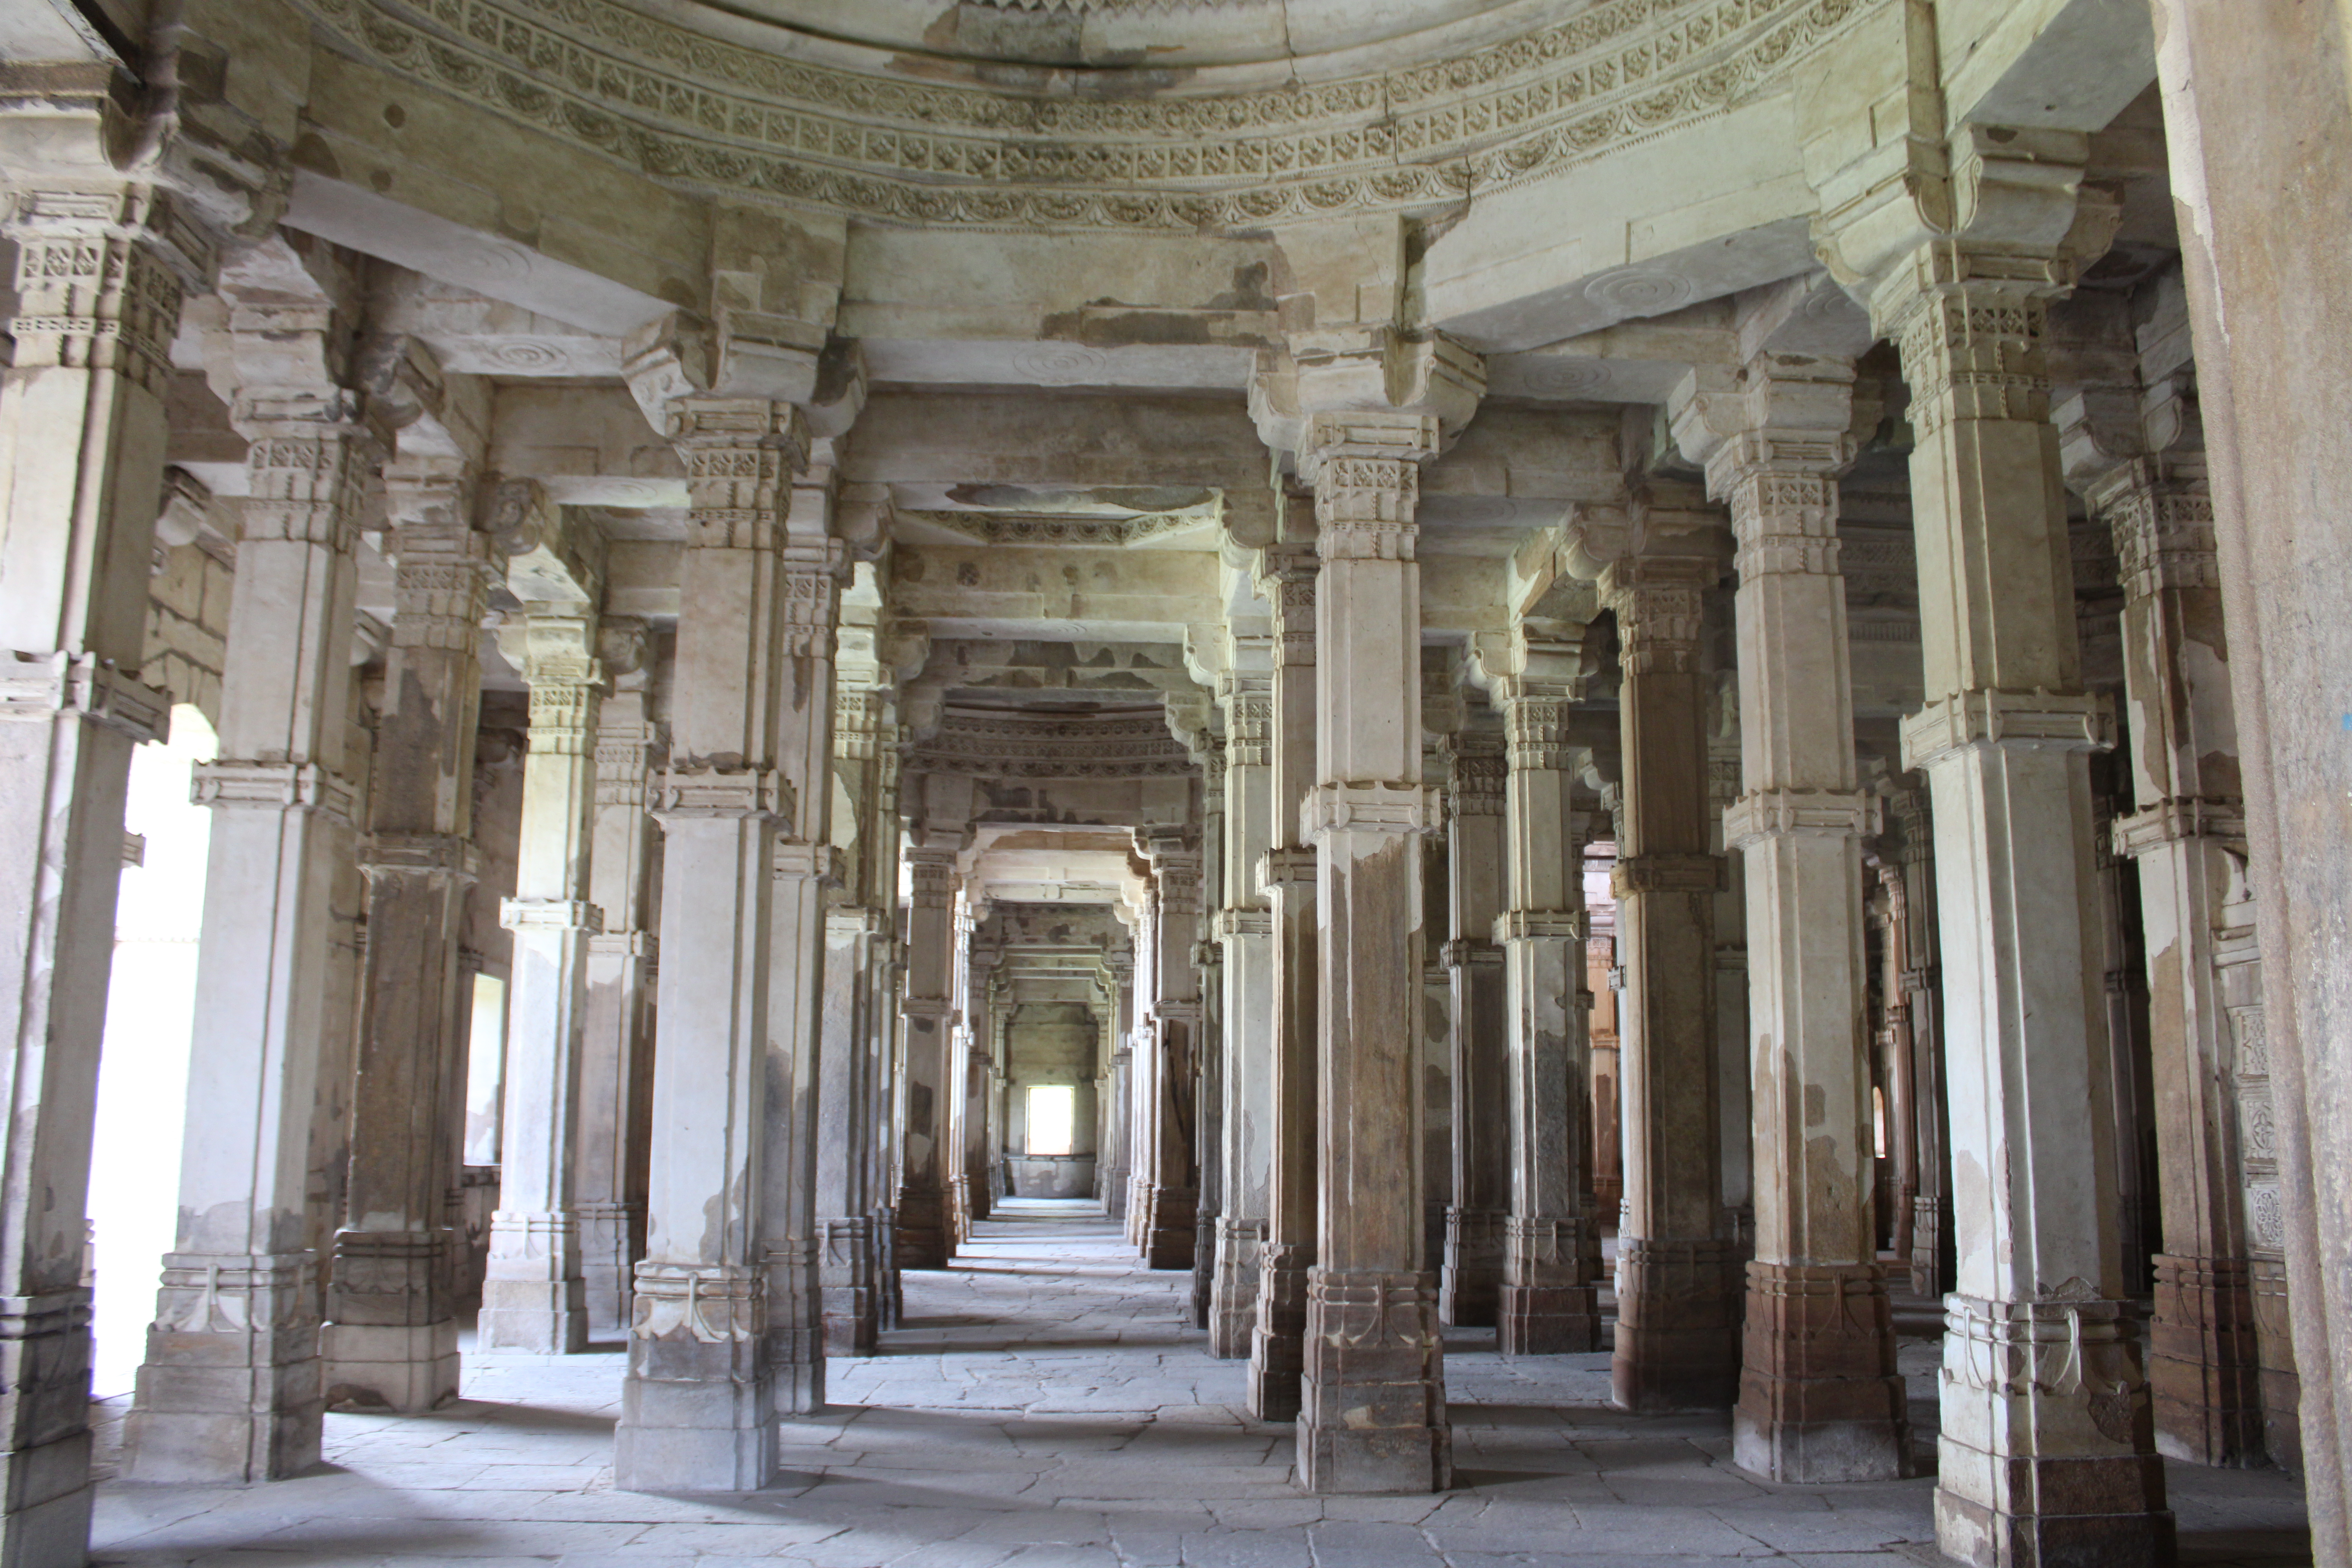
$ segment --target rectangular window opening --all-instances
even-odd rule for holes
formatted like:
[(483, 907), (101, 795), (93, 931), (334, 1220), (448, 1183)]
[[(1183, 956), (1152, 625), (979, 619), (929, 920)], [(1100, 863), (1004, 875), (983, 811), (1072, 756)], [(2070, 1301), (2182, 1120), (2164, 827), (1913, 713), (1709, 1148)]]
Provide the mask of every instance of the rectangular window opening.
[(1070, 1086), (1039, 1086), (1028, 1089), (1028, 1126), (1026, 1152), (1032, 1155), (1066, 1155), (1072, 1153), (1076, 1130), (1076, 1089)]

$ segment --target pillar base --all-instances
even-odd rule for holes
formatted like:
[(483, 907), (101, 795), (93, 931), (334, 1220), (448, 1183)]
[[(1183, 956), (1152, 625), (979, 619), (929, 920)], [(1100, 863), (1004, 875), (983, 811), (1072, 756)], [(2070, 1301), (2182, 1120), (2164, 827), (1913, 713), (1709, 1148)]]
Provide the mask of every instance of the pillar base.
[(79, 1568), (87, 1561), (93, 1496), (89, 1472), (91, 1440), (87, 1424), (89, 1404), (90, 1292), (78, 1288), (6, 1303), (0, 1312), (0, 1363), (8, 1372), (0, 1391), (0, 1562), (32, 1568)]
[(2261, 1365), (2265, 1452), (2273, 1465), (2298, 1475), (2303, 1469), (2299, 1414), (2300, 1383), (2292, 1341), (2284, 1260), (2257, 1258), (2251, 1260), (2249, 1273)]
[(1444, 1489), (1451, 1483), (1450, 1428), (1447, 1423), (1434, 1275), (1427, 1272), (1341, 1271), (1319, 1268), (1309, 1270), (1305, 1373), (1297, 1440), (1300, 1488), (1314, 1494), (1423, 1494)]
[(1505, 1212), (1449, 1207), (1446, 1211), (1439, 1303), (1442, 1322), (1457, 1327), (1497, 1326), (1505, 1269)]
[(1507, 1284), (1502, 1287), (1496, 1320), (1498, 1351), (1506, 1356), (1515, 1356), (1594, 1352), (1603, 1347), (1597, 1287), (1523, 1286)]
[(1971, 1568), (2160, 1568), (2174, 1562), (2174, 1534), (2141, 1372), (2137, 1324), (2128, 1305), (2084, 1293), (2019, 1302), (1948, 1295), (1936, 1518), (1939, 1550)]
[(345, 1230), (337, 1235), (328, 1306), (330, 1320), (320, 1333), (326, 1403), (335, 1407), (414, 1413), (439, 1408), (457, 1398), (459, 1377), (456, 1317), (451, 1299), (453, 1235), (446, 1230), (395, 1232)]
[(611, 1342), (627, 1336), (634, 1268), (643, 1224), (642, 1211), (635, 1205), (617, 1204), (583, 1204), (577, 1209), (579, 1245), (588, 1334), (592, 1342)]
[(1248, 1359), (1255, 1334), (1261, 1268), (1260, 1256), (1266, 1227), (1265, 1219), (1226, 1216), (1216, 1221), (1214, 1272), (1209, 1325), (1211, 1353), (1220, 1359)]
[(776, 1458), (776, 1416), (764, 1338), (756, 1331), (764, 1305), (764, 1282), (738, 1267), (640, 1264), (622, 1414), (614, 1436), (614, 1485), (618, 1489), (652, 1492), (742, 1492), (759, 1489), (773, 1479)]
[(278, 1255), (166, 1254), (156, 1320), (149, 1328), (147, 1359), (138, 1374), (134, 1405), (126, 1421), (122, 1474), (140, 1482), (246, 1483), (289, 1479), (320, 1464), (324, 1397), (311, 1257), (306, 1252)]
[(897, 1205), (893, 1243), (896, 1267), (900, 1269), (937, 1269), (946, 1268), (953, 1252), (948, 1231), (944, 1194), (936, 1189), (902, 1189)]
[(765, 1367), (773, 1392), (774, 1408), (779, 1415), (813, 1415), (825, 1410), (825, 1358), (819, 1268), (814, 1247), (807, 1243), (795, 1241), (769, 1254), (766, 1284)]
[(1153, 1185), (1147, 1189), (1139, 1232), (1146, 1267), (1154, 1269), (1189, 1269), (1193, 1266), (1196, 1249), (1196, 1190), (1186, 1188)]
[(2167, 1457), (2210, 1467), (2258, 1467), (2265, 1462), (2260, 1357), (2248, 1266), (2243, 1258), (2204, 1258), (2159, 1255), (2154, 1257), (2154, 1312), (2150, 1323), (2147, 1370), (2158, 1450)]
[(1733, 1287), (1736, 1253), (1726, 1242), (1622, 1238), (1618, 1261), (1618, 1316), (1612, 1362), (1612, 1401), (1620, 1407), (1635, 1413), (1654, 1414), (1727, 1409), (1737, 1402), (1739, 1373), (1738, 1298)]
[(1733, 1417), (1734, 1463), (1769, 1480), (1786, 1484), (1824, 1484), (1902, 1479), (1912, 1474), (1906, 1391), (1895, 1364), (1895, 1340), (1883, 1273), (1875, 1264), (1836, 1266), (1784, 1265), (1748, 1263), (1748, 1289), (1739, 1400)]
[(1189, 1305), (1193, 1327), (1209, 1331), (1214, 1301), (1216, 1274), (1217, 1236), (1221, 1216), (1203, 1205), (1196, 1211), (1192, 1267), (1193, 1278)]
[(570, 1212), (499, 1211), (493, 1215), (481, 1309), (478, 1320), (478, 1343), (481, 1351), (570, 1355), (583, 1351), (588, 1342), (584, 1283), (580, 1274), (577, 1223)]
[(824, 1247), (818, 1271), (825, 1354), (829, 1356), (869, 1356), (876, 1352), (880, 1316), (877, 1284), (879, 1248), (875, 1219), (861, 1215), (823, 1221)]
[(1269, 1242), (1261, 1245), (1259, 1287), (1246, 1403), (1251, 1416), (1270, 1423), (1296, 1421), (1300, 1415), (1311, 1248)]

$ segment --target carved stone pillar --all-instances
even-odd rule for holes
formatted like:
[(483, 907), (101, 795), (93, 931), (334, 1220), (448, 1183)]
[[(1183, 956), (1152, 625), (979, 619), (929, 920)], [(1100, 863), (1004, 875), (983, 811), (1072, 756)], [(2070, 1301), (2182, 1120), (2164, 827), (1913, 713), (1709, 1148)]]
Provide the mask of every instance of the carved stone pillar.
[(1320, 568), (1312, 545), (1296, 541), (1299, 519), (1285, 523), (1290, 541), (1264, 552), (1260, 590), (1275, 606), (1276, 648), (1270, 691), (1271, 794), (1276, 843), (1251, 870), (1259, 891), (1269, 902), (1273, 939), (1272, 1094), (1267, 1235), (1260, 1257), (1259, 1293), (1252, 1344), (1247, 1408), (1261, 1421), (1290, 1421), (1300, 1414), (1308, 1272), (1314, 1262), (1318, 1218), (1318, 922), (1315, 896), (1317, 851), (1300, 844), (1302, 809), (1317, 775), (1317, 584)]
[(1691, 408), (1710, 427), (1703, 437), (1685, 425), (1684, 448), (1706, 461), (1710, 493), (1730, 503), (1735, 530), (1742, 793), (1724, 819), (1725, 844), (1745, 853), (1757, 1256), (1748, 1266), (1745, 1340), (1733, 1433), (1736, 1463), (1776, 1481), (1801, 1484), (1895, 1479), (1909, 1473), (1909, 1432), (1883, 1272), (1877, 1262), (1862, 838), (1876, 831), (1875, 799), (1860, 791), (1853, 738), (1852, 678), (1837, 539), (1837, 473), (1848, 464), (1853, 368), (1832, 360), (1764, 355), (1748, 364), (1745, 392)]
[(1621, 1025), (1626, 1210), (1619, 1253), (1619, 1304), (1612, 1370), (1616, 1403), (1636, 1412), (1726, 1408), (1737, 1396), (1738, 1329), (1736, 1251), (1723, 1231), (1713, 914), (1722, 868), (1711, 847), (1706, 766), (1706, 677), (1699, 668), (1704, 599), (1719, 570), (1712, 558), (1666, 555), (1618, 562), (1603, 581), (1604, 599), (1618, 616), (1623, 679), (1620, 695), (1625, 819), (1613, 879), (1625, 1007)]
[(1247, 644), (1236, 637), (1236, 669), (1224, 678), (1226, 717), (1225, 837), (1216, 933), (1223, 945), (1223, 1175), (1209, 1331), (1213, 1355), (1228, 1359), (1247, 1358), (1255, 1337), (1261, 1269), (1260, 1250), (1266, 1235), (1276, 1121), (1274, 933), (1268, 902), (1255, 888), (1257, 864), (1284, 835), (1275, 810), (1272, 648), (1263, 641)]
[(1573, 776), (1564, 725), (1577, 691), (1575, 655), (1558, 651), (1519, 660), (1538, 668), (1496, 682), (1506, 737), (1507, 906), (1492, 926), (1505, 960), (1509, 1026), (1509, 1211), (1497, 1346), (1507, 1355), (1587, 1352), (1599, 1347), (1599, 1232), (1591, 1211), (1591, 1083), (1583, 972), (1586, 921), (1581, 865), (1590, 816), (1571, 805)]
[(126, 786), (134, 745), (165, 734), (171, 699), (141, 684), (154, 521), (166, 441), (164, 398), (184, 289), (202, 281), (212, 258), (160, 195), (139, 190), (18, 190), (5, 230), (16, 249), (11, 357), (0, 396), (0, 641), (14, 656), (0, 689), (0, 881), (12, 961), (0, 974), (0, 1015), (14, 1018), (1, 1157), (20, 1178), (0, 1207), (0, 1560), (37, 1568), (81, 1563), (89, 1537), (89, 1293), (81, 1273), (99, 1057), (111, 965)]
[(889, 1102), (881, 1097), (880, 1047), (885, 1015), (877, 1008), (873, 976), (888, 947), (888, 910), (896, 890), (896, 848), (881, 817), (883, 755), (888, 694), (870, 685), (851, 688), (845, 682), (835, 697), (833, 778), (854, 814), (849, 823), (833, 823), (833, 840), (845, 849), (845, 884), (826, 917), (827, 940), (817, 1097), (818, 1163), (814, 1203), (822, 1237), (819, 1275), (827, 1352), (838, 1355), (870, 1355), (876, 1348), (879, 1319), (880, 1259), (874, 1146)]
[[(126, 1434), (125, 1473), (139, 1480), (239, 1483), (296, 1475), (319, 1462), (323, 1391), (310, 1201), (314, 1114), (322, 1096), (320, 1043), (339, 1027), (329, 984), (334, 880), (355, 856), (353, 785), (346, 774), (356, 534), (385, 450), (359, 393), (319, 380), (242, 387), (231, 414), (248, 443), (249, 489), (237, 559), (216, 762), (196, 767), (194, 798), (213, 808), (174, 1249), (165, 1255), (157, 1310)], [(324, 308), (236, 306), (240, 360), (281, 374), (303, 348), (330, 378), (343, 344)]]
[(770, 969), (779, 820), (792, 821), (799, 783), (786, 778), (776, 716), (783, 705), (785, 513), (792, 474), (805, 461), (807, 433), (796, 408), (767, 400), (684, 398), (668, 408), (668, 433), (688, 467), (690, 504), (680, 593), (694, 612), (680, 618), (669, 763), (656, 784), (655, 815), (663, 825), (662, 935), (646, 1251), (637, 1266), (627, 1373), (614, 1456), (615, 1485), (634, 1490), (751, 1490), (773, 1472), (776, 1406), (767, 1339), (769, 1297), (757, 1160), (769, 1127)]
[(1414, 553), (1420, 467), (1438, 452), (1439, 420), (1430, 416), (1378, 413), (1320, 416), (1311, 425), (1300, 459), (1315, 489), (1322, 573), (1317, 595), (1317, 783), (1307, 797), (1301, 828), (1318, 846), (1320, 956), (1320, 1221), (1315, 1267), (1310, 1270), (1297, 1450), (1302, 1485), (1318, 1493), (1426, 1491), (1445, 1487), (1452, 1473), (1434, 1277), (1423, 1259), (1423, 1118), (1418, 1007), (1423, 981), (1422, 848), (1414, 837), (1441, 828), (1433, 793), (1421, 783), (1420, 574)]
[[(2132, 387), (2123, 432), (2113, 431), (2081, 402), (2069, 405), (2068, 465), (2095, 514), (2113, 533), (2126, 598), (2122, 616), (2126, 695), (2133, 718), (2128, 749), (2137, 812), (2114, 823), (2116, 852), (2137, 859), (2148, 991), (2164, 1251), (2154, 1259), (2155, 1296), (2147, 1370), (2159, 1451), (2208, 1466), (2259, 1463), (2263, 1456), (2263, 1410), (2241, 1163), (2241, 1107), (2236, 1103), (2233, 1044), (2218, 963), (2225, 900), (2246, 852), (2236, 732), (2204, 454), (2191, 445), (2145, 456), (2109, 456), (2139, 448), (2144, 401)], [(2194, 416), (2175, 395), (2169, 407), (2176, 426)]]
[(908, 951), (901, 1010), (905, 1020), (903, 1104), (904, 1108), (896, 1237), (897, 1263), (900, 1268), (942, 1268), (951, 1254), (947, 1183), (950, 1135), (950, 1095), (961, 1082), (950, 1070), (957, 849), (951, 845), (908, 844), (904, 854), (909, 869)]
[(1493, 936), (1506, 897), (1506, 763), (1502, 735), (1473, 725), (1447, 742), (1448, 893), (1451, 938), (1441, 950), (1451, 989), (1452, 1201), (1446, 1210), (1439, 1315), (1447, 1325), (1485, 1327), (1496, 1323), (1505, 1272), (1506, 1224), (1511, 1206), (1512, 1155), (1510, 1012), (1505, 953)]
[(459, 1372), (446, 1195), (457, 1178), (457, 1131), (448, 1123), (452, 1076), (461, 1072), (459, 954), (475, 856), (469, 841), (480, 685), (479, 627), (496, 567), (491, 539), (472, 528), (473, 488), (462, 472), (417, 473), (413, 465), (392, 484), (396, 601), (375, 745), (369, 836), (361, 851), (368, 882), (368, 909), (345, 1226), (336, 1236), (322, 1349), (328, 1403), (407, 1412), (434, 1409), (457, 1397)]
[(1132, 1130), (1131, 1115), (1135, 962), (1132, 951), (1109, 954), (1104, 960), (1108, 989), (1109, 1016), (1105, 1025), (1108, 1035), (1107, 1086), (1101, 1112), (1105, 1125), (1102, 1145), (1108, 1156), (1097, 1165), (1097, 1189), (1109, 1218), (1125, 1220), (1129, 1205)]
[(601, 640), (604, 661), (614, 685), (598, 714), (589, 899), (601, 912), (603, 930), (587, 942), (579, 1121), (579, 1171), (575, 1192), (588, 1334), (593, 1342), (623, 1340), (628, 1334), (635, 1265), (644, 1252), (646, 1163), (651, 1130), (649, 1103), (656, 942), (652, 930), (655, 824), (648, 813), (651, 773), (663, 748), (648, 710), (652, 656), (642, 624), (607, 619)]
[(589, 941), (602, 930), (602, 911), (588, 900), (589, 857), (596, 779), (596, 721), (607, 678), (597, 654), (597, 624), (593, 605), (531, 604), (505, 637), (507, 649), (531, 689), (516, 895), (500, 906), (501, 923), (513, 932), (499, 1210), (493, 1215), (478, 1331), (482, 1350), (560, 1354), (584, 1350), (587, 1332), (585, 1290), (574, 1198)]
[(1934, 841), (1928, 795), (1922, 787), (1895, 788), (1887, 798), (1885, 814), (1895, 828), (1890, 897), (1895, 984), (1903, 999), (1916, 1089), (1913, 1127), (1919, 1176), (1907, 1241), (1898, 1241), (1898, 1250), (1908, 1254), (1913, 1292), (1937, 1300), (1954, 1286), (1956, 1262), (1950, 1221), (1951, 1170), (1948, 1083), (1945, 1071), (1939, 963), (1936, 936)]
[(1152, 960), (1156, 973), (1141, 1100), (1148, 1113), (1134, 1153), (1143, 1211), (1138, 1224), (1138, 1242), (1150, 1268), (1190, 1268), (1196, 1256), (1195, 1207), (1199, 1195), (1199, 1146), (1195, 1091), (1200, 1065), (1202, 1015), (1198, 974), (1192, 961), (1202, 892), (1202, 852), (1184, 847), (1181, 830), (1154, 831), (1147, 839), (1153, 874)]
[[(2111, 721), (2081, 688), (2056, 433), (2049, 419), (2043, 303), (2065, 265), (1935, 241), (1906, 257), (1873, 297), (1874, 322), (1898, 344), (1912, 393), (1912, 487), (1923, 601), (1926, 706), (1904, 726), (1905, 762), (1928, 773), (1934, 805), (1958, 1282), (1948, 1312), (1937, 1514), (1939, 1544), (1948, 1555), (1979, 1565), (2144, 1563), (2170, 1556), (2172, 1534), (2141, 1367), (2138, 1329), (2116, 1276), (2115, 1135), (2094, 909), (2095, 894), (2087, 753), (2107, 743)], [(1994, 189), (2049, 189), (2050, 163), (2011, 174), (2019, 133), (1969, 131), (1971, 154)]]

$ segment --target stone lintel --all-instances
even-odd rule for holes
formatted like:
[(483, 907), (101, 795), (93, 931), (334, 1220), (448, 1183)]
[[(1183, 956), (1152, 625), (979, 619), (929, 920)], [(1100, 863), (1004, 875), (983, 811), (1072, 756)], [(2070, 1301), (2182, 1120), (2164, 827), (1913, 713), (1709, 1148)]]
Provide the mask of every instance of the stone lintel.
[(1621, 858), (1614, 864), (1612, 874), (1612, 893), (1621, 900), (1632, 894), (1651, 893), (1713, 894), (1724, 890), (1727, 884), (1727, 866), (1721, 857), (1706, 854), (1653, 854)]
[(1255, 868), (1255, 879), (1261, 893), (1271, 894), (1276, 888), (1311, 889), (1316, 883), (1319, 851), (1310, 847), (1288, 846), (1268, 849), (1260, 858)]
[(372, 877), (402, 875), (446, 877), (470, 883), (478, 876), (479, 854), (468, 838), (455, 835), (416, 832), (380, 832), (371, 835), (360, 847), (359, 868)]
[(1584, 910), (1514, 910), (1496, 916), (1492, 928), (1492, 941), (1498, 948), (1519, 942), (1580, 942), (1586, 940), (1589, 931), (1589, 913)]
[(751, 818), (790, 816), (796, 800), (792, 785), (778, 770), (686, 763), (674, 765), (657, 774), (652, 815), (664, 821), (673, 818)]
[(348, 822), (353, 820), (356, 790), (351, 782), (320, 764), (221, 760), (196, 763), (193, 769), (191, 802), (215, 809), (245, 809), (319, 812)]

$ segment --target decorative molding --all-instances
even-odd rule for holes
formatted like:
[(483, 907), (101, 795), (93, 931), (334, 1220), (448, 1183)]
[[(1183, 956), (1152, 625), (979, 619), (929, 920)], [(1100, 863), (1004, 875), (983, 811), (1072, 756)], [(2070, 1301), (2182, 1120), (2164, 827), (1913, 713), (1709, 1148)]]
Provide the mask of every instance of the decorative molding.
[(1202, 526), (1215, 520), (1211, 515), (1192, 512), (1150, 513), (1118, 518), (1060, 515), (924, 510), (898, 512), (899, 521), (927, 523), (988, 544), (1048, 546), (1126, 547), (1142, 541)]
[(1157, 710), (1130, 715), (1059, 715), (1009, 710), (982, 714), (964, 710), (944, 712), (937, 733), (919, 744), (908, 761), (910, 768), (984, 777), (1057, 779), (1121, 779), (1186, 776), (1198, 771), (1185, 748), (1169, 735), (1164, 719)]
[(1376, 75), (1204, 96), (1034, 96), (851, 71), (733, 44), (612, 0), (306, 0), (309, 12), (365, 58), (569, 142), (606, 153), (663, 182), (751, 194), (888, 222), (1013, 228), (1239, 229), (1349, 212), (1435, 206), (1516, 186), (1724, 112), (1763, 93), (1815, 49), (1891, 0), (1607, 0), (1558, 24), (1460, 56)]

